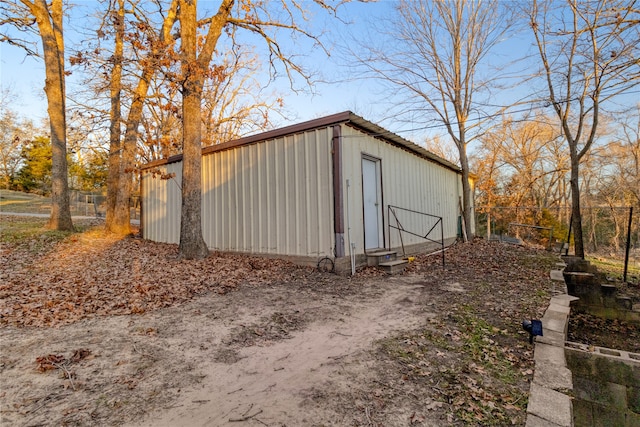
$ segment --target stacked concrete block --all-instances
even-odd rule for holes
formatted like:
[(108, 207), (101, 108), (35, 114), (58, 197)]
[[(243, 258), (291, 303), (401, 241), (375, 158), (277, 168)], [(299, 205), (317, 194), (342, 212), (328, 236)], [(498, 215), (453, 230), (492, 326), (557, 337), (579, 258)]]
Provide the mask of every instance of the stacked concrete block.
[(576, 420), (580, 420), (580, 424), (587, 426), (605, 425), (625, 427), (640, 427), (640, 354), (631, 353), (620, 350), (602, 348), (575, 343), (567, 343), (565, 350), (568, 365), (572, 372), (573, 376), (575, 398), (573, 403)]
[(534, 354), (535, 368), (533, 382), (530, 388), (526, 427), (568, 427), (573, 426), (573, 409), (570, 394), (573, 389), (572, 373), (568, 368), (565, 360), (564, 345), (566, 340), (571, 303), (578, 298), (564, 294), (552, 297), (550, 304), (541, 320), (543, 325), (543, 335), (536, 338)]

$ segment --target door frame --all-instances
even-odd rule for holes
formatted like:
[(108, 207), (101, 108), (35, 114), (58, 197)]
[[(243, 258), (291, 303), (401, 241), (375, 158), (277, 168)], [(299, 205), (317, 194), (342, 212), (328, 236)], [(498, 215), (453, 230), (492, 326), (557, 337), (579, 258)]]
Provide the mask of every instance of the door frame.
[[(362, 197), (363, 231), (363, 246), (365, 254), (370, 250), (382, 249), (386, 248), (384, 228), (385, 224), (384, 209), (384, 200), (382, 174), (382, 159), (378, 157), (362, 152), (360, 165), (361, 167)], [(364, 194), (364, 175), (362, 167), (364, 159), (365, 160), (375, 163), (376, 181), (376, 189), (379, 207), (378, 208), (378, 248), (367, 248), (366, 241), (365, 211)]]

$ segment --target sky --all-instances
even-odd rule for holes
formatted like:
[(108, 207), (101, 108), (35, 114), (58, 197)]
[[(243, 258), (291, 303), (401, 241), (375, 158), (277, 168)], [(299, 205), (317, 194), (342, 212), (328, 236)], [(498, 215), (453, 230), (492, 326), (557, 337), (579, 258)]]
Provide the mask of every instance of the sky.
[[(328, 57), (322, 50), (309, 47), (304, 63), (307, 68), (321, 71), (323, 79), (331, 83), (317, 82), (313, 88), (313, 94), (302, 84), (298, 81), (298, 87), (301, 91), (291, 92), (289, 81), (281, 77), (270, 88), (287, 93), (284, 97), (285, 105), (288, 114), (286, 118), (276, 118), (277, 124), (282, 126), (348, 110), (353, 110), (374, 121), (384, 114), (378, 110), (381, 87), (374, 81), (356, 81), (338, 82), (348, 77), (350, 72), (340, 61), (335, 43), (340, 43), (352, 32), (368, 31), (367, 22), (388, 14), (389, 9), (393, 7), (392, 2), (384, 0), (378, 3), (347, 3), (340, 11), (340, 20), (333, 19), (324, 14), (317, 14), (321, 21), (312, 23), (312, 28), (318, 29), (327, 28), (326, 47), (333, 52)], [(19, 97), (11, 107), (23, 115), (31, 117), (36, 120), (46, 117), (46, 100), (44, 96), (44, 66), (41, 59), (26, 56), (23, 50), (5, 43), (0, 43), (0, 85), (2, 89), (9, 89)], [(65, 32), (67, 50), (78, 37), (71, 23), (65, 21)], [(87, 13), (86, 9), (91, 6), (91, 1), (79, 2), (84, 7), (72, 10), (79, 20)], [(73, 75), (67, 78), (68, 92), (72, 90), (75, 80)], [(300, 47), (292, 45), (288, 47), (286, 38), (283, 44), (285, 49), (294, 50)], [(205, 1), (201, 5), (212, 7), (217, 2)]]
[[(341, 60), (336, 44), (342, 44), (351, 34), (370, 33), (367, 23), (388, 16), (393, 7), (393, 2), (383, 0), (377, 3), (347, 3), (340, 11), (340, 20), (330, 18), (325, 14), (317, 14), (317, 22), (312, 22), (312, 28), (320, 30), (326, 27), (327, 35), (325, 39), (327, 49), (333, 51), (329, 57), (319, 49), (311, 49), (311, 45), (304, 61), (308, 69), (319, 70), (322, 74), (322, 78), (331, 83), (315, 83), (312, 94), (306, 89), (294, 93), (289, 91), (290, 85), (287, 79), (281, 79), (272, 84), (273, 89), (283, 92), (289, 92), (283, 97), (287, 113), (287, 118), (276, 118), (278, 125), (287, 125), (347, 110), (351, 110), (372, 121), (379, 121), (384, 117), (387, 107), (380, 99), (384, 97), (383, 88), (379, 83), (371, 80), (354, 80), (339, 82), (348, 78), (351, 72)], [(11, 108), (37, 121), (46, 117), (46, 100), (44, 94), (44, 66), (42, 60), (28, 56), (19, 48), (4, 43), (0, 45), (0, 85), (2, 89), (10, 89), (17, 97)], [(72, 22), (65, 22), (65, 34), (67, 50), (78, 38)], [(76, 20), (82, 19), (92, 5), (91, 1), (80, 1), (80, 6), (72, 11)], [(401, 132), (402, 129), (411, 129), (411, 124), (380, 123), (396, 128), (388, 130)], [(67, 79), (68, 93), (72, 90), (76, 81), (73, 75)], [(206, 1), (199, 3), (205, 7), (215, 7), (217, 2)], [(287, 46), (286, 38), (283, 45), (285, 49), (300, 49), (300, 46)], [(413, 132), (403, 132), (405, 137), (411, 136)]]
[(44, 67), (41, 61), (30, 57), (26, 57), (23, 51), (19, 48), (4, 43), (0, 43), (0, 86), (2, 90), (10, 90), (16, 97), (15, 101), (8, 107), (17, 111), (22, 115), (40, 119), (46, 117), (46, 103), (44, 97)]
[[(46, 99), (44, 93), (44, 65), (42, 59), (26, 56), (23, 50), (5, 43), (0, 43), (0, 89), (11, 89), (18, 99), (10, 107), (23, 115), (32, 117), (36, 120), (46, 117)], [(375, 91), (371, 82), (353, 82), (349, 83), (316, 84), (313, 95), (306, 92), (286, 94), (285, 104), (290, 113), (290, 119), (280, 119), (283, 126), (295, 122), (308, 120), (318, 117), (352, 109), (357, 105), (369, 105), (375, 97)], [(364, 14), (369, 18), (387, 9), (390, 2), (383, 1), (380, 5), (371, 5), (353, 4), (346, 7), (341, 15), (344, 20), (362, 25)], [(310, 51), (307, 66), (312, 69), (320, 69), (329, 78), (341, 78), (334, 60), (319, 50)], [(71, 23), (65, 21), (65, 35), (67, 50), (78, 37)], [(289, 91), (289, 82), (281, 78), (274, 86), (275, 90)], [(331, 24), (341, 33), (346, 25), (334, 20)], [(68, 91), (72, 88), (74, 81), (73, 75), (67, 79)], [(81, 6), (91, 7), (91, 1), (80, 1)], [(73, 12), (80, 16), (87, 12), (81, 8)], [(214, 3), (205, 1), (200, 3), (205, 5)], [(314, 27), (319, 28), (324, 24), (314, 24)]]
[[(351, 110), (369, 120), (377, 123), (385, 128), (417, 143), (425, 139), (444, 132), (443, 128), (425, 126), (425, 122), (434, 123), (432, 118), (416, 116), (414, 120), (399, 122), (388, 116), (387, 93), (381, 83), (371, 80), (351, 80), (352, 71), (346, 66), (336, 45), (348, 43), (349, 36), (365, 34), (375, 39), (376, 37), (368, 23), (381, 21), (393, 12), (393, 2), (385, 0), (374, 3), (351, 2), (343, 6), (340, 12), (340, 20), (333, 19), (322, 13), (316, 15), (311, 22), (311, 28), (318, 31), (326, 29), (326, 47), (333, 53), (328, 58), (320, 49), (313, 49), (310, 43), (294, 44), (285, 39), (280, 40), (284, 50), (305, 50), (304, 64), (309, 68), (321, 71), (323, 79), (329, 83), (316, 83), (313, 96), (306, 91), (289, 94), (289, 82), (285, 79), (276, 80), (272, 87), (276, 91), (286, 93), (283, 97), (288, 117), (276, 118), (276, 126), (283, 126), (347, 110)], [(27, 57), (21, 49), (2, 43), (0, 47), (0, 89), (10, 89), (17, 99), (9, 106), (20, 114), (38, 121), (46, 116), (46, 102), (43, 89), (44, 83), (44, 66), (40, 59)], [(531, 40), (526, 32), (504, 40), (487, 60), (490, 66), (494, 62), (507, 62), (515, 58), (531, 52)], [(85, 19), (87, 12), (97, 3), (91, 0), (80, 0), (71, 12), (71, 22), (65, 22), (65, 32), (67, 49), (81, 39), (73, 23)], [(524, 82), (519, 88), (504, 91), (492, 100), (497, 104), (506, 104), (531, 92), (533, 88)], [(212, 9), (217, 8), (218, 1), (200, 1), (200, 7)], [(67, 82), (69, 93), (77, 81), (76, 76), (71, 75)]]

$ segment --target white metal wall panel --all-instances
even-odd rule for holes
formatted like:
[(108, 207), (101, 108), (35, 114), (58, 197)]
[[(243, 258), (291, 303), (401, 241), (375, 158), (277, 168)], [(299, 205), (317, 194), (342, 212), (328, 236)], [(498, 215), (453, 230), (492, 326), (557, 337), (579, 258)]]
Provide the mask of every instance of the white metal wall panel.
[[(313, 257), (332, 256), (334, 247), (331, 139), (331, 128), (316, 130), (209, 154), (203, 156), (203, 233), (209, 248), (220, 250)], [(180, 202), (179, 186), (169, 181), (152, 179), (145, 174), (144, 182), (145, 200), (145, 237), (153, 240), (175, 243), (179, 242)], [(176, 170), (179, 178), (180, 162), (161, 167), (169, 171)]]
[[(159, 242), (174, 243), (179, 243), (180, 222), (182, 163), (173, 163), (152, 169), (158, 173), (153, 174), (150, 170), (144, 173), (142, 179), (142, 192), (144, 196), (143, 215), (142, 222), (144, 226), (143, 232), (145, 238)], [(174, 178), (162, 179), (161, 174), (167, 175), (174, 174)]]
[[(209, 247), (217, 250), (312, 257), (333, 256), (334, 244), (331, 126), (203, 155), (203, 234)], [(392, 248), (400, 245), (397, 231), (389, 230), (388, 206), (392, 205), (443, 217), (445, 238), (456, 237), (458, 228), (458, 198), (461, 193), (460, 174), (347, 126), (342, 125), (343, 207), (346, 224), (357, 254), (364, 253), (362, 186), (362, 155), (381, 160), (382, 193), (385, 245)], [(181, 161), (156, 168), (164, 173), (175, 173), (175, 178), (167, 180), (155, 179), (148, 172), (143, 175), (144, 207), (144, 238), (178, 244), (181, 202), (180, 195)], [(417, 215), (399, 211), (399, 218), (405, 229), (420, 233), (428, 230), (434, 221)], [(404, 245), (425, 242), (421, 239), (404, 234)], [(439, 229), (435, 229), (434, 237), (439, 237)]]
[[(362, 185), (362, 156), (367, 155), (381, 160), (382, 189), (383, 193), (384, 236), (387, 247), (400, 247), (398, 232), (392, 229), (389, 235), (389, 226), (388, 205), (395, 206), (442, 217), (445, 239), (457, 236), (459, 184), (460, 177), (458, 173), (415, 155), (405, 150), (364, 134), (348, 126), (342, 126), (344, 204), (348, 206), (349, 218), (346, 218), (346, 226), (351, 228), (351, 238), (357, 254), (364, 254), (364, 243)], [(433, 224), (435, 220), (411, 213), (398, 211), (401, 224), (407, 230), (420, 234), (425, 234)], [(403, 233), (404, 245), (424, 243), (423, 239)], [(441, 232), (438, 227), (430, 237), (438, 240)]]

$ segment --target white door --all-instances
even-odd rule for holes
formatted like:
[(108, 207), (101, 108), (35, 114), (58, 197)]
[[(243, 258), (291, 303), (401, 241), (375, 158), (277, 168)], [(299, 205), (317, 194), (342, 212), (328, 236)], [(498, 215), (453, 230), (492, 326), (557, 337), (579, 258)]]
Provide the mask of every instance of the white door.
[(380, 186), (380, 174), (379, 161), (363, 158), (362, 163), (363, 201), (364, 222), (365, 250), (381, 248), (382, 239), (382, 210)]

